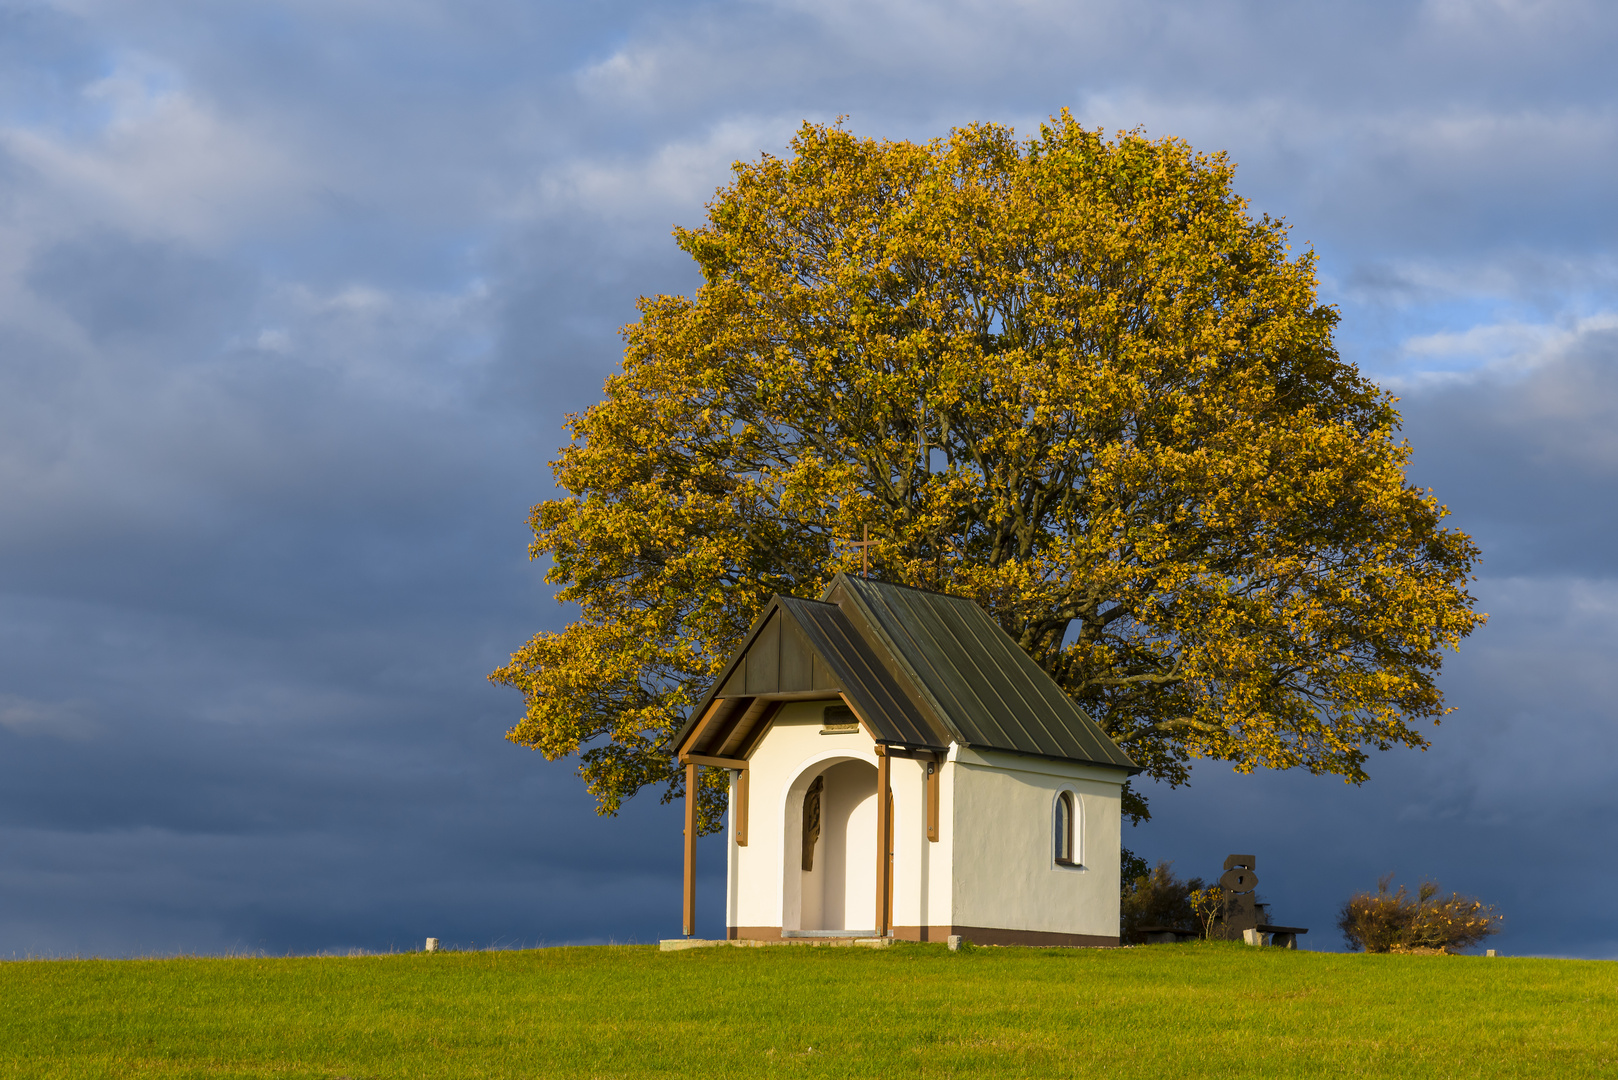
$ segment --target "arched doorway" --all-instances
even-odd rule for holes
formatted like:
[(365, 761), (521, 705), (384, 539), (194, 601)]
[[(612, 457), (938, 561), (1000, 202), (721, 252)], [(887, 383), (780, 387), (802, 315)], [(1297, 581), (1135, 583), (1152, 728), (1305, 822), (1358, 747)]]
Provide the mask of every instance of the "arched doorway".
[(844, 759), (812, 765), (790, 786), (785, 843), (783, 931), (829, 934), (839, 932), (873, 933), (876, 927), (877, 768), (861, 759)]

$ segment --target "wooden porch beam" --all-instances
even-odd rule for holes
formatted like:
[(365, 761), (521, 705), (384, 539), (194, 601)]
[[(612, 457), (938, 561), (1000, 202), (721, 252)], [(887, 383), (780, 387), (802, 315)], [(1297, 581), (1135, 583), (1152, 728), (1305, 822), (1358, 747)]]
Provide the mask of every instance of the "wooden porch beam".
[[(681, 746), (695, 745), (711, 722), (728, 703), (732, 699), (716, 698), (700, 721), (683, 742)], [(685, 756), (681, 754), (682, 761)]]
[(749, 772), (744, 763), (737, 774), (735, 787), (736, 793), (736, 804), (732, 809), (734, 826), (737, 846), (743, 847), (748, 845), (748, 811), (749, 789)]
[(745, 716), (735, 726), (719, 748), (720, 756), (741, 759), (748, 758), (768, 731), (775, 716), (783, 706), (780, 701), (764, 700), (765, 707), (752, 720)]
[(747, 770), (748, 762), (744, 759), (732, 758), (698, 754), (683, 754), (680, 759), (682, 763), (687, 764), (705, 765), (735, 770)]
[(941, 761), (947, 759), (948, 749), (926, 747), (877, 743), (876, 753), (881, 756), (912, 759), (924, 761)]
[[(755, 741), (754, 735), (759, 734), (765, 725), (762, 721), (780, 708), (779, 703), (762, 696), (755, 696), (740, 713), (732, 712), (727, 719), (725, 729), (722, 734), (715, 728), (716, 737), (708, 742), (708, 751), (711, 756), (729, 758), (746, 757), (746, 751), (743, 747)], [(699, 744), (691, 743), (690, 748), (698, 749)]]

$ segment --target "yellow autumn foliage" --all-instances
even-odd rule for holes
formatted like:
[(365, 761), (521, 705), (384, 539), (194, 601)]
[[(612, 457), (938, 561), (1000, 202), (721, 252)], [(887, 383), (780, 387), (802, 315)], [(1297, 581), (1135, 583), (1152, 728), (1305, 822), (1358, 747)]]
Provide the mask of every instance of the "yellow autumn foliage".
[[(1174, 139), (1088, 131), (1064, 112), (1023, 143), (999, 125), (972, 125), (929, 143), (860, 139), (840, 126), (803, 125), (786, 155), (737, 164), (701, 227), (674, 232), (705, 279), (695, 295), (645, 297), (603, 401), (566, 421), (571, 440), (552, 465), (563, 495), (534, 507), (532, 556), (551, 560), (549, 579), (580, 617), (560, 633), (539, 633), (490, 678), (523, 691), (527, 712), (507, 736), (554, 759), (575, 753), (604, 814), (648, 783), (678, 795), (682, 780), (663, 746), (772, 593), (816, 596), (833, 574), (860, 566), (843, 541), (870, 527), (876, 576), (974, 598), (1155, 778), (1181, 784), (1195, 758), (1364, 779), (1367, 750), (1427, 745), (1419, 726), (1447, 712), (1435, 679), (1443, 656), (1482, 621), (1466, 589), (1478, 550), (1427, 491), (1408, 485), (1394, 400), (1338, 357), (1331, 338), (1338, 314), (1317, 302), (1314, 254), (1290, 255), (1284, 222), (1254, 215), (1232, 189), (1233, 164)], [(706, 827), (716, 826), (724, 798), (717, 775), (702, 795)]]

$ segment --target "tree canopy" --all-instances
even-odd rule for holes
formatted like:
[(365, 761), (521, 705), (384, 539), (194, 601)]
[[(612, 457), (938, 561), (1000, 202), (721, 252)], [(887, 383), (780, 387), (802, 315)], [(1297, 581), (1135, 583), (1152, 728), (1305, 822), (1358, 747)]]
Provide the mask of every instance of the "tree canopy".
[[(1427, 746), (1421, 725), (1448, 712), (1436, 680), (1443, 656), (1482, 621), (1467, 590), (1478, 551), (1427, 490), (1408, 485), (1395, 400), (1338, 357), (1331, 338), (1338, 314), (1317, 300), (1314, 254), (1290, 254), (1284, 221), (1253, 215), (1232, 187), (1234, 165), (1175, 139), (1089, 131), (1064, 112), (1025, 142), (1000, 125), (971, 125), (928, 143), (860, 139), (840, 126), (803, 125), (785, 156), (738, 163), (699, 227), (673, 233), (704, 275), (696, 295), (643, 297), (603, 401), (566, 421), (571, 440), (552, 465), (561, 495), (532, 508), (532, 557), (551, 560), (548, 578), (579, 617), (562, 632), (540, 632), (490, 678), (523, 691), (527, 712), (507, 737), (555, 759), (572, 753), (603, 814), (647, 784), (675, 797), (684, 781), (663, 745), (773, 593), (816, 596), (835, 572), (860, 566), (845, 541), (869, 527), (876, 576), (976, 599), (1155, 780), (1185, 783), (1193, 758), (1366, 779), (1367, 750)], [(706, 827), (716, 827), (725, 799), (718, 779), (702, 792)], [(1145, 816), (1145, 802), (1132, 793), (1125, 812)]]

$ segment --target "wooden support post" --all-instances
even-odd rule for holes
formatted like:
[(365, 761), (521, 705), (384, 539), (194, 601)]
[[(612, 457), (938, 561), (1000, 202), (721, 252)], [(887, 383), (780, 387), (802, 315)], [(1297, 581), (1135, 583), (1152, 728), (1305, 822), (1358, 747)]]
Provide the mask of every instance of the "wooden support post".
[(686, 794), (684, 840), (683, 917), (683, 933), (689, 938), (695, 934), (695, 862), (696, 854), (698, 793), (698, 764), (688, 763), (686, 767)]
[(926, 777), (925, 795), (927, 804), (927, 839), (931, 842), (939, 842), (939, 806), (940, 776), (942, 769), (942, 761), (925, 761)]
[(893, 922), (894, 884), (894, 858), (893, 793), (889, 786), (886, 797), (886, 809), (888, 839), (887, 882), (883, 922), (884, 936), (891, 935)]
[(735, 788), (736, 794), (736, 805), (732, 807), (733, 821), (737, 846), (747, 846), (748, 842), (749, 769), (744, 767), (737, 771)]
[(878, 808), (877, 853), (876, 928), (879, 936), (885, 937), (889, 935), (891, 924), (893, 827), (890, 782), (890, 758), (884, 754), (878, 757), (878, 781), (877, 786)]

